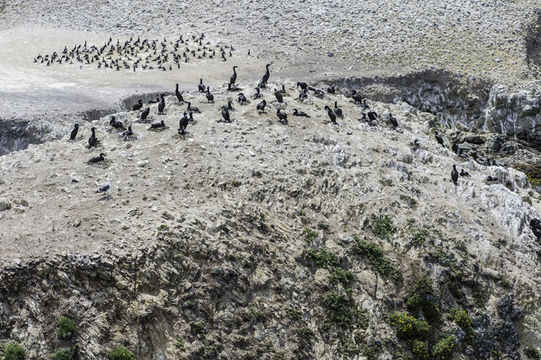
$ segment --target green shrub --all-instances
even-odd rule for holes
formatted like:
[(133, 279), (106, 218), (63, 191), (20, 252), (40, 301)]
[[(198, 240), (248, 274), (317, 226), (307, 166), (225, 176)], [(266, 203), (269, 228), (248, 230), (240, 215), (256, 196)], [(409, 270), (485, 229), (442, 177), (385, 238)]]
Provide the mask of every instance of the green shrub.
[(421, 229), (416, 232), (412, 237), (412, 241), (411, 242), (414, 247), (422, 247), (430, 237), (430, 233), (429, 231), (425, 229)]
[(108, 356), (109, 360), (135, 360), (135, 356), (133, 352), (123, 346), (117, 346), (110, 351)]
[(190, 324), (191, 332), (195, 335), (202, 335), (206, 334), (206, 330), (204, 324), (201, 322), (193, 322)]
[(390, 316), (391, 324), (396, 331), (397, 337), (404, 340), (423, 340), (427, 339), (429, 332), (430, 326), (426, 321), (420, 320), (409, 314), (405, 313), (392, 313)]
[(411, 351), (415, 359), (422, 360), (428, 359), (429, 355), (428, 354), (428, 350), (425, 342), (420, 340), (413, 340), (411, 344)]
[(368, 257), (373, 270), (382, 275), (391, 278), (394, 282), (399, 283), (402, 281), (402, 273), (397, 269), (393, 265), (390, 260), (385, 257), (383, 252), (379, 246), (375, 243), (369, 242), (355, 238), (357, 240), (355, 250), (359, 254)]
[(418, 280), (414, 288), (410, 293), (406, 303), (408, 310), (413, 313), (417, 313), (421, 311), (430, 322), (439, 320), (440, 313), (430, 278), (424, 276)]
[(372, 232), (378, 237), (382, 239), (386, 239), (396, 232), (397, 228), (393, 226), (391, 218), (387, 215), (374, 216), (373, 214), (372, 219), (373, 223), (372, 228)]
[(524, 351), (524, 354), (530, 359), (537, 360), (541, 360), (541, 350), (538, 350), (531, 346), (527, 346)]
[(310, 249), (306, 251), (306, 257), (314, 262), (317, 266), (322, 267), (335, 266), (339, 264), (334, 253), (323, 248), (318, 250), (314, 249)]
[(453, 337), (448, 335), (441, 339), (433, 346), (432, 351), (433, 356), (435, 360), (448, 360), (451, 358), (455, 345)]
[(78, 345), (75, 345), (71, 348), (64, 348), (59, 350), (52, 356), (51, 360), (71, 360), (76, 358), (76, 355), (78, 351)]
[(24, 360), (25, 358), (25, 349), (20, 345), (15, 343), (11, 343), (4, 348), (4, 360)]
[(62, 338), (69, 337), (75, 334), (76, 329), (76, 325), (74, 321), (66, 317), (62, 317), (58, 319), (57, 326), (57, 331), (56, 331), (59, 338)]
[(303, 231), (303, 233), (305, 236), (306, 243), (307, 242), (311, 242), (317, 238), (318, 234), (317, 232), (311, 229), (307, 228), (306, 227)]
[(323, 304), (325, 311), (327, 324), (333, 324), (343, 328), (350, 328), (357, 325), (364, 329), (368, 326), (368, 320), (366, 312), (359, 310), (353, 299), (342, 294), (334, 293), (328, 293), (323, 300)]
[(465, 331), (468, 336), (469, 340), (473, 339), (474, 334), (474, 330), (472, 324), (471, 318), (469, 316), (466, 311), (462, 310), (458, 310), (454, 312), (453, 317), (453, 321), (464, 331)]
[(330, 282), (334, 284), (340, 283), (341, 284), (345, 287), (347, 287), (355, 277), (355, 276), (351, 271), (347, 270), (339, 269), (335, 269), (331, 274), (329, 278)]

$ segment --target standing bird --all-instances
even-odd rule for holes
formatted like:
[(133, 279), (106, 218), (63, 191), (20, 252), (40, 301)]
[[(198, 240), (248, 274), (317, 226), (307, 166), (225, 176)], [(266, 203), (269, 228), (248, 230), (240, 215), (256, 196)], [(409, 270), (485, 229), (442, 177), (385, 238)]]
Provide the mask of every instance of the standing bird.
[(110, 125), (116, 129), (119, 130), (124, 131), (125, 129), (125, 128), (122, 122), (116, 120), (115, 116), (111, 116)]
[(179, 103), (183, 103), (185, 102), (182, 95), (179, 90), (179, 85), (177, 82), (176, 87), (175, 94), (179, 102)]
[(133, 135), (133, 132), (131, 126), (132, 125), (128, 126), (128, 130), (124, 131), (122, 135), (125, 141), (129, 140)]
[(342, 109), (337, 106), (337, 102), (336, 100), (334, 104), (334, 108), (333, 110), (336, 115), (341, 118), (343, 117), (343, 113)]
[(337, 89), (333, 86), (331, 86), (327, 88), (327, 92), (331, 94), (335, 94), (336, 90)]
[(453, 152), (458, 154), (459, 152), (459, 147), (457, 143), (455, 142), (453, 142), (451, 148), (451, 149)]
[(239, 93), (238, 96), (238, 102), (242, 105), (244, 105), (247, 101), (247, 99), (243, 93)]
[(70, 136), (70, 140), (75, 140), (76, 137), (78, 132), (79, 126), (80, 125), (76, 123), (75, 125), (74, 123), (74, 127), (72, 131), (71, 132)]
[(178, 134), (181, 135), (185, 135), (185, 131), (189, 123), (189, 117), (188, 117), (186, 112), (184, 112), (183, 116), (180, 120), (179, 123), (179, 127)]
[(206, 92), (205, 91), (206, 87), (205, 86), (203, 83), (203, 81), (201, 77), (200, 82), (198, 85), (198, 89), (200, 93)]
[(270, 75), (270, 73), (269, 68), (270, 64), (267, 64), (266, 67), (266, 71), (262, 78), (261, 84), (267, 85), (265, 84), (268, 82)]
[(206, 97), (208, 101), (208, 103), (214, 103), (214, 96), (210, 91), (210, 87), (207, 87), (206, 93)]
[(399, 126), (398, 123), (397, 119), (391, 114), (393, 113), (389, 113), (388, 117), (389, 121), (392, 125), (395, 128)]
[(355, 103), (362, 103), (363, 98), (361, 94), (357, 93), (356, 90), (352, 90), (352, 98), (353, 98)]
[(134, 104), (132, 108), (132, 111), (136, 111), (141, 109), (143, 105), (143, 101), (140, 99), (139, 99), (137, 104)]
[(227, 107), (223, 106), (221, 110), (221, 114), (225, 122), (229, 123), (231, 122), (230, 117), (229, 111)]
[(267, 101), (263, 100), (261, 102), (257, 104), (257, 109), (260, 113), (263, 112), (264, 112), (266, 106), (266, 102)]
[(453, 170), (451, 172), (451, 178), (455, 186), (457, 186), (458, 176), (459, 176), (458, 172), (456, 168), (456, 165), (453, 165)]
[(325, 107), (325, 108), (327, 111), (329, 117), (331, 121), (335, 124), (336, 124), (336, 115), (332, 109), (330, 107), (326, 106)]
[(88, 140), (89, 148), (96, 147), (98, 143), (95, 132), (96, 128), (94, 127), (92, 127), (91, 130), (92, 133), (89, 139)]
[(299, 100), (302, 102), (308, 98), (307, 89), (304, 89), (299, 95)]
[(274, 90), (274, 94), (278, 102), (281, 103), (283, 102), (283, 97), (281, 92), (275, 89)]
[(230, 78), (230, 82), (228, 83), (232, 84), (235, 84), (236, 82), (237, 77), (236, 68), (238, 68), (238, 66), (233, 66), (233, 73), (231, 77)]
[(164, 94), (161, 94), (160, 97), (160, 101), (158, 105), (158, 114), (164, 115), (163, 114), (163, 112), (165, 108), (165, 105)]
[(434, 136), (435, 136), (436, 139), (438, 143), (444, 147), (445, 148), (444, 142), (443, 138), (439, 135), (438, 131), (436, 131)]
[(281, 124), (287, 125), (288, 124), (287, 115), (286, 113), (282, 113), (280, 109), (277, 110), (277, 115)]
[(297, 82), (296, 86), (301, 88), (302, 92), (303, 91), (308, 89), (308, 87), (307, 83), (303, 82)]
[(141, 113), (140, 118), (140, 119), (142, 122), (146, 121), (147, 118), (150, 112), (150, 107), (145, 108)]

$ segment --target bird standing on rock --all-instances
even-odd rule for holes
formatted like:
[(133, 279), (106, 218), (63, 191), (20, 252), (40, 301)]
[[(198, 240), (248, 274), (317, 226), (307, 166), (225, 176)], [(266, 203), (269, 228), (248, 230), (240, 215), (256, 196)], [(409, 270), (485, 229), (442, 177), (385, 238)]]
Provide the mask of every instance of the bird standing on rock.
[(391, 114), (393, 113), (389, 113), (388, 117), (389, 121), (394, 128), (398, 127), (399, 126), (398, 123), (397, 119)]
[(203, 83), (202, 77), (200, 80), (200, 84), (199, 82), (198, 87), (199, 92), (203, 93), (203, 91), (204, 93), (206, 88), (205, 85)]
[(165, 128), (165, 125), (164, 120), (160, 120), (162, 121), (159, 123), (155, 123), (151, 124), (150, 129), (149, 127), (149, 131), (151, 129), (161, 129)]
[(95, 132), (96, 128), (94, 127), (92, 127), (91, 130), (92, 133), (89, 139), (88, 140), (89, 148), (96, 147), (98, 143)]
[(247, 99), (243, 93), (239, 93), (238, 96), (238, 102), (242, 105), (244, 105), (247, 101)]
[(274, 90), (274, 94), (278, 102), (281, 103), (283, 102), (283, 97), (281, 92), (275, 89)]
[(201, 110), (197, 107), (195, 107), (191, 106), (191, 102), (188, 102), (187, 105), (187, 110), (188, 112), (201, 113)]
[(189, 123), (189, 117), (188, 117), (186, 112), (184, 112), (183, 116), (180, 120), (179, 123), (179, 127), (178, 134), (181, 135), (185, 135), (186, 132), (185, 131)]
[(179, 85), (177, 82), (176, 87), (175, 94), (179, 102), (179, 103), (183, 103), (185, 102), (182, 95), (179, 90)]
[(158, 113), (159, 115), (163, 115), (163, 112), (165, 108), (165, 105), (164, 94), (161, 94), (160, 99), (160, 101), (158, 105)]
[(302, 117), (310, 118), (310, 116), (304, 112), (300, 111), (297, 110), (299, 109), (293, 109), (293, 116)]
[(435, 136), (436, 139), (439, 144), (445, 148), (444, 142), (443, 138), (439, 135), (438, 131), (436, 131), (434, 136)]
[(269, 79), (270, 75), (270, 73), (269, 68), (270, 64), (266, 64), (266, 71), (262, 78), (261, 84), (259, 85), (263, 84), (264, 85), (259, 87), (265, 87)]
[(141, 109), (143, 105), (143, 102), (140, 98), (137, 103), (138, 104), (134, 104), (132, 108), (132, 111), (136, 111)]
[(206, 93), (206, 97), (208, 101), (208, 103), (214, 103), (214, 96), (210, 91), (210, 87), (207, 87)]
[(229, 123), (231, 122), (230, 117), (229, 111), (227, 107), (223, 106), (221, 110), (221, 114), (225, 122)]
[(453, 169), (451, 173), (451, 178), (455, 186), (457, 186), (458, 176), (459, 176), (458, 172), (456, 168), (456, 165), (453, 165)]
[(327, 113), (332, 123), (337, 124), (336, 119), (336, 115), (332, 109), (330, 107), (326, 106), (325, 107), (326, 111), (327, 109)]
[(235, 84), (236, 82), (237, 76), (236, 69), (239, 67), (237, 66), (233, 66), (233, 73), (231, 77), (230, 76), (230, 81), (229, 83), (231, 84)]
[(96, 163), (101, 162), (105, 160), (104, 158), (105, 154), (103, 153), (99, 153), (101, 154), (97, 157), (93, 157), (90, 159), (89, 159), (88, 163)]
[(281, 111), (279, 108), (277, 111), (277, 115), (281, 124), (288, 125), (287, 114), (282, 112)]
[(266, 102), (267, 101), (263, 100), (261, 102), (257, 104), (257, 110), (260, 112), (264, 112), (266, 106)]
[(148, 107), (144, 109), (141, 113), (140, 118), (141, 122), (147, 121), (146, 120), (150, 112), (150, 107)]
[(76, 123), (75, 125), (74, 123), (74, 128), (71, 132), (70, 136), (70, 140), (75, 140), (76, 137), (78, 132), (79, 126), (80, 125)]
[(336, 115), (341, 118), (343, 117), (343, 114), (342, 109), (337, 106), (337, 102), (336, 100), (334, 104), (334, 108), (333, 110)]

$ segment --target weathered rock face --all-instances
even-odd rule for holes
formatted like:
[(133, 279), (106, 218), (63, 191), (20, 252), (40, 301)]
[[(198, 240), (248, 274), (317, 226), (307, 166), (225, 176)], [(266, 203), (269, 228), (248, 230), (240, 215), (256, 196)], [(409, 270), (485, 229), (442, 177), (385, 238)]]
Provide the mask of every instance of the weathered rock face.
[(526, 88), (515, 90), (509, 90), (505, 85), (497, 85), (493, 86), (490, 92), (489, 100), (486, 111), (486, 122), (484, 128), (489, 131), (503, 134), (523, 140), (535, 147), (541, 146), (541, 116), (540, 111), (541, 87), (541, 82), (533, 82)]
[[(77, 342), (83, 359), (104, 359), (111, 348), (121, 343), (136, 352), (139, 359), (330, 359), (359, 357), (377, 353), (388, 359), (402, 351), (408, 352), (408, 342), (400, 340), (389, 320), (390, 313), (409, 311), (420, 320), (428, 315), (411, 309), (412, 290), (425, 274), (433, 290), (429, 296), (442, 318), (431, 324), (431, 336), (423, 341), (431, 348), (450, 330), (459, 345), (456, 356), (484, 359), (495, 350), (517, 360), (525, 346), (540, 343), (539, 241), (528, 224), (539, 217), (540, 201), (522, 172), (460, 158), (434, 141), (431, 125), (436, 117), (404, 103), (370, 102), (371, 108), (382, 116), (372, 125), (359, 120), (362, 110), (343, 94), (311, 96), (310, 104), (299, 102), (295, 84), (287, 81), (283, 104), (275, 103), (269, 88), (262, 91), (271, 108), (299, 109), (312, 115), (309, 119), (290, 116), (287, 127), (277, 122), (273, 111), (260, 115), (252, 105), (234, 104), (233, 123), (218, 122), (218, 107), (232, 96), (224, 87), (215, 89), (216, 104), (207, 103), (197, 91), (183, 94), (201, 109), (184, 138), (177, 135), (176, 126), (186, 107), (170, 95), (164, 115), (156, 115), (157, 105), (151, 105), (151, 122), (163, 120), (169, 128), (156, 132), (138, 121), (138, 112), (117, 112), (117, 119), (132, 127), (136, 137), (126, 142), (104, 117), (87, 124), (74, 142), (52, 141), (0, 157), (2, 200), (9, 204), (0, 214), (0, 343), (19, 342), (27, 349), (29, 360), (47, 358), (60, 348)], [(59, 339), (54, 330), (61, 315), (76, 320), (77, 332), (71, 339)], [(473, 328), (468, 335), (451, 318), (452, 309), (463, 309), (471, 318)], [(345, 115), (336, 125), (329, 122), (324, 106), (337, 101)], [(461, 135), (464, 142), (478, 147), (498, 142), (488, 136)], [(85, 149), (90, 125), (96, 127), (100, 149)], [(454, 185), (449, 179), (453, 163), (470, 172)], [(112, 188), (105, 194), (96, 194), (96, 186), (109, 177)], [(103, 150), (108, 161), (92, 165), (85, 161)], [(385, 119), (390, 111), (399, 120), (399, 128), (393, 128)], [(466, 335), (476, 339), (474, 345), (466, 344)]]

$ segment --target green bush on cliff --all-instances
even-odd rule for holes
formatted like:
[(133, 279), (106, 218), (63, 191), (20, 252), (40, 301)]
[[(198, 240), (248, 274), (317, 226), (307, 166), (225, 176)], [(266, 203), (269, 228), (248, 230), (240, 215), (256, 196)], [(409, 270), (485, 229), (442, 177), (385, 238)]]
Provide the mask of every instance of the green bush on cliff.
[(71, 360), (75, 359), (78, 351), (78, 345), (75, 345), (71, 348), (64, 348), (57, 351), (51, 358), (51, 360)]
[(109, 360), (135, 360), (135, 356), (133, 352), (123, 346), (117, 346), (110, 351), (108, 357)]
[(433, 347), (432, 350), (433, 358), (436, 360), (448, 360), (451, 358), (455, 345), (454, 340), (452, 336), (448, 335), (439, 340)]
[(76, 329), (76, 325), (74, 321), (66, 317), (62, 317), (58, 319), (57, 326), (57, 334), (59, 338), (62, 338), (69, 337), (75, 334)]
[(15, 343), (11, 343), (4, 348), (4, 360), (24, 360), (25, 358), (25, 349), (20, 345)]

